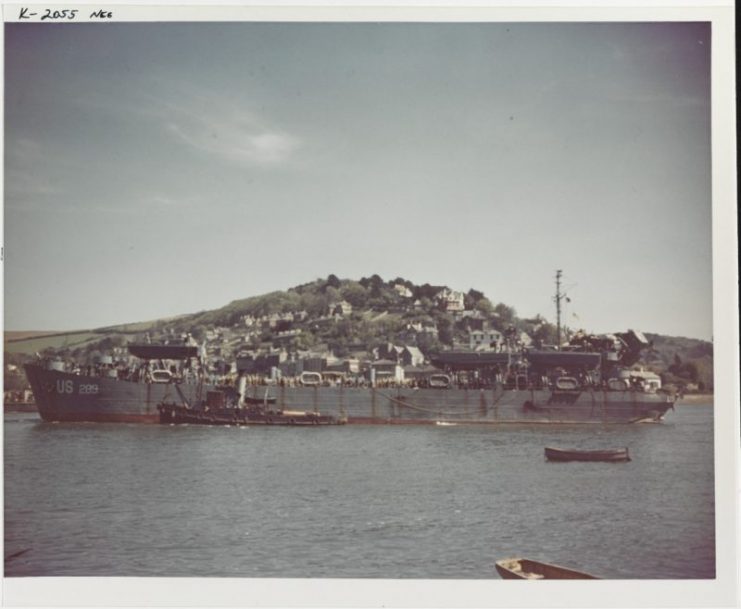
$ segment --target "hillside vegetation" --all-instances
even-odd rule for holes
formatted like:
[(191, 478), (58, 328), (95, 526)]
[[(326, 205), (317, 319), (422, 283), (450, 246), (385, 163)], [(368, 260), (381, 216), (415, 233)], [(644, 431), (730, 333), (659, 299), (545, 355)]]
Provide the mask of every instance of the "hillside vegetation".
[[(502, 342), (540, 347), (556, 344), (556, 327), (540, 315), (529, 319), (518, 317), (514, 308), (503, 303), (494, 304), (480, 291), (472, 289), (464, 293), (428, 284), (417, 285), (402, 278), (385, 281), (377, 275), (354, 280), (329, 276), (290, 289), (236, 300), (218, 309), (165, 319), (68, 333), (20, 336), (7, 333), (5, 339), (6, 361), (17, 365), (37, 355), (58, 355), (84, 362), (131, 342), (151, 341), (176, 341), (188, 335), (200, 343), (206, 342), (215, 355), (227, 361), (243, 351), (262, 352), (275, 351), (328, 353), (339, 358), (368, 356), (371, 350), (387, 343), (417, 347), (425, 354), (449, 348), (471, 348), (472, 332), (500, 332)], [(713, 345), (705, 341), (646, 333), (653, 344), (639, 364), (664, 375), (667, 381), (709, 390), (713, 387)]]

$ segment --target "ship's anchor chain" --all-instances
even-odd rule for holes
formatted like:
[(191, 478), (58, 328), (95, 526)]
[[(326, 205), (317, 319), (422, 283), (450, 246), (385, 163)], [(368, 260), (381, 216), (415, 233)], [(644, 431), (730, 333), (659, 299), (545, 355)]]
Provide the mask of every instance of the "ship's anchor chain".
[(596, 401), (594, 391), (594, 387), (590, 385), (590, 389), (591, 405), (590, 417), (593, 417), (595, 408), (596, 406)]
[(392, 396), (379, 391), (376, 393), (394, 403), (411, 410), (443, 416), (470, 416), (475, 415), (475, 412), (471, 413), (456, 411), (443, 411), (436, 409), (427, 408), (408, 402), (405, 400), (401, 400)]

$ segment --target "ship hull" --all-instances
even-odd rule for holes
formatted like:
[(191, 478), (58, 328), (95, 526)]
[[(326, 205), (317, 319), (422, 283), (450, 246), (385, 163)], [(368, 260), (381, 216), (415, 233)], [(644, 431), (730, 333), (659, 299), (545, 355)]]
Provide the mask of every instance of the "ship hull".
[[(521, 423), (544, 424), (629, 423), (660, 420), (673, 405), (673, 401), (667, 394), (630, 391), (587, 390), (562, 392), (547, 390), (505, 390), (500, 387), (492, 389), (383, 389), (336, 387), (271, 387), (269, 392), (277, 397), (276, 404), (284, 409), (300, 408), (317, 410), (345, 418), (349, 424), (433, 424), (441, 422), (464, 424), (514, 424)], [(255, 396), (264, 395), (265, 387), (251, 388)]]
[[(302, 410), (319, 412), (345, 420), (350, 424), (435, 424), (441, 422), (460, 424), (620, 424), (660, 420), (673, 405), (673, 399), (667, 394), (593, 389), (570, 391), (535, 390), (505, 390), (500, 386), (488, 389), (419, 389), (332, 387), (304, 387), (257, 386), (248, 388), (246, 397), (264, 400), (266, 388), (275, 401), (271, 407), (282, 410)], [(35, 395), (39, 414), (45, 421), (159, 422), (158, 403), (185, 399), (195, 405), (211, 387), (194, 385), (143, 383), (71, 374), (29, 365), (25, 369)]]
[(212, 386), (189, 384), (178, 384), (176, 390), (173, 384), (136, 382), (103, 377), (80, 375), (54, 370), (48, 370), (40, 366), (26, 365), (25, 370), (34, 395), (39, 414), (44, 421), (74, 422), (159, 423), (159, 413), (157, 405), (166, 399), (180, 399), (180, 393), (190, 402), (195, 403)]

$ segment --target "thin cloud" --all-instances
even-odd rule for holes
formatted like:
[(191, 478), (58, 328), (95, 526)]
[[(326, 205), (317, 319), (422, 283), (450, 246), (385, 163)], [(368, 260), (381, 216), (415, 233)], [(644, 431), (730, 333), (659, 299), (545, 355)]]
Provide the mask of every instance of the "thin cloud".
[(214, 155), (235, 163), (247, 165), (277, 165), (288, 161), (299, 146), (299, 140), (291, 135), (236, 121), (195, 117), (183, 117), (167, 124), (167, 131), (182, 142), (203, 153)]
[(288, 132), (267, 118), (252, 111), (248, 102), (191, 88), (181, 83), (174, 83), (167, 87), (167, 95), (155, 95), (141, 91), (133, 93), (129, 92), (109, 99), (109, 93), (95, 99), (83, 98), (76, 100), (80, 105), (100, 111), (104, 110), (117, 116), (136, 115), (161, 126), (165, 133), (178, 142), (200, 153), (238, 165), (273, 167), (280, 166), (292, 160), (302, 143), (300, 138)]
[(200, 152), (219, 157), (231, 162), (243, 165), (262, 165), (275, 166), (289, 161), (301, 144), (298, 138), (268, 124), (247, 112), (228, 107), (228, 104), (206, 105), (195, 100), (191, 105), (168, 105), (169, 119), (166, 124), (167, 131), (174, 137)]
[(61, 194), (63, 190), (41, 169), (51, 165), (50, 161), (53, 157), (41, 143), (26, 137), (20, 137), (7, 144), (6, 151), (5, 194), (12, 198), (26, 197), (51, 196)]
[(62, 190), (50, 182), (47, 178), (40, 176), (31, 169), (8, 168), (5, 175), (5, 191), (8, 196), (52, 196), (61, 194)]
[(174, 198), (164, 195), (153, 195), (145, 199), (145, 203), (149, 206), (156, 207), (168, 208), (177, 206), (178, 202)]

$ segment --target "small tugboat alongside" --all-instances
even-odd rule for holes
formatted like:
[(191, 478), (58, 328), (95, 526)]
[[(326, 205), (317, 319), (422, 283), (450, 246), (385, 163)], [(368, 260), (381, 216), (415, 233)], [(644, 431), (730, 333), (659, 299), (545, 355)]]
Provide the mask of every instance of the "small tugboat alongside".
[(219, 391), (208, 391), (207, 400), (193, 407), (186, 403), (179, 404), (166, 400), (157, 405), (160, 424), (185, 424), (241, 426), (250, 425), (308, 426), (345, 424), (346, 419), (313, 411), (276, 409), (261, 405), (240, 400), (235, 404), (228, 404), (226, 393)]
[(260, 407), (238, 408), (215, 410), (188, 407), (171, 403), (163, 403), (157, 406), (160, 413), (160, 423), (165, 424), (231, 425), (235, 426), (254, 425), (310, 426), (321, 425), (339, 425), (345, 422), (336, 417), (310, 411), (294, 411), (266, 410)]

